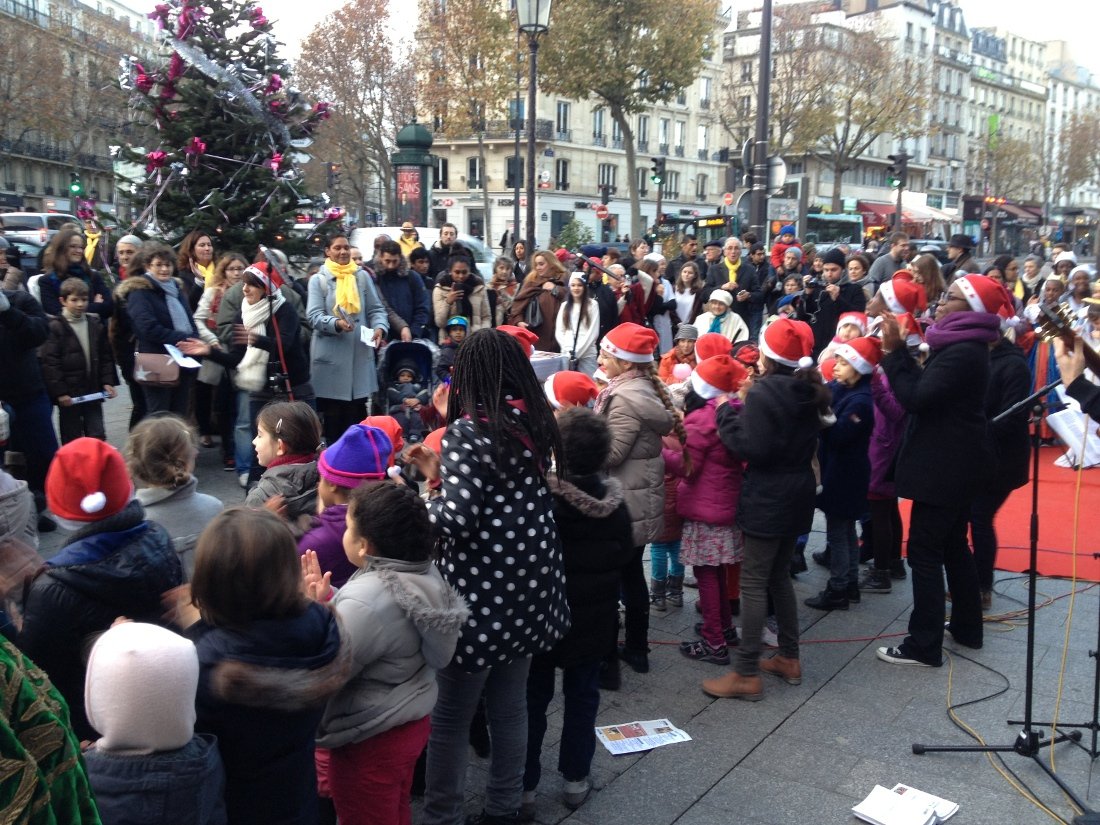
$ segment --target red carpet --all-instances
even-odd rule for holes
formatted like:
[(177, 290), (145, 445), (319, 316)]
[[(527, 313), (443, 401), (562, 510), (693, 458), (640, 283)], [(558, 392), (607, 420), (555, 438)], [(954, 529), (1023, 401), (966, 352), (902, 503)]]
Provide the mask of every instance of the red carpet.
[[(1078, 472), (1055, 466), (1053, 462), (1064, 450), (1045, 446), (1040, 455), (1038, 570), (1040, 575), (1070, 578), (1073, 574), (1074, 555), (1072, 551), (1075, 525), (1075, 501)], [(1004, 571), (1025, 572), (1028, 566), (1030, 538), (1031, 482), (1014, 492), (1000, 511), (996, 520), (999, 548), (996, 568)], [(1100, 468), (1083, 471), (1081, 478), (1077, 523), (1077, 579), (1100, 582), (1100, 561), (1091, 555), (1100, 552), (1100, 529), (1096, 526), (1100, 514)], [(909, 511), (908, 502), (902, 501), (902, 514), (907, 526)]]

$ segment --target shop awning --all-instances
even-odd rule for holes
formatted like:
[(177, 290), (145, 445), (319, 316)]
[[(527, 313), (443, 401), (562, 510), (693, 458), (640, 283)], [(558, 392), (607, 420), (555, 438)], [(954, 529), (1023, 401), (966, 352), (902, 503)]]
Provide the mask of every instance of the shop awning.
[(857, 201), (857, 211), (862, 215), (865, 222), (868, 226), (884, 226), (892, 223), (892, 217), (895, 211), (895, 204), (869, 201)]
[[(892, 223), (896, 208), (895, 204), (882, 202), (866, 201), (857, 201), (857, 209), (869, 225), (888, 225)], [(926, 206), (921, 207), (903, 206), (902, 217), (903, 223), (918, 224), (937, 222), (956, 222), (957, 218), (942, 211)]]
[(999, 205), (999, 208), (1015, 218), (1017, 224), (1038, 225), (1040, 222), (1040, 217), (1029, 210), (1011, 203), (1007, 202)]

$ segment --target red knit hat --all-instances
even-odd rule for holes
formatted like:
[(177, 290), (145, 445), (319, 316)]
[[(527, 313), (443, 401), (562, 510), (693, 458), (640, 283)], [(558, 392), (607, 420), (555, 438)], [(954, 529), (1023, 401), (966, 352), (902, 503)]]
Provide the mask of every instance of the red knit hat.
[(532, 355), (535, 350), (535, 345), (538, 341), (538, 336), (527, 329), (512, 325), (499, 325), (496, 329), (507, 334), (512, 337), (520, 343), (521, 347), (528, 356)]
[(862, 375), (870, 375), (882, 357), (881, 340), (876, 338), (860, 337), (840, 345), (836, 350), (835, 355), (845, 360)]
[(749, 375), (745, 366), (728, 354), (722, 354), (706, 359), (698, 364), (690, 379), (691, 388), (699, 396), (708, 400), (716, 398), (721, 395), (735, 392)]
[(955, 280), (973, 311), (995, 314), (1003, 318), (1010, 318), (1015, 314), (1014, 303), (1011, 295), (1001, 283), (986, 276), (974, 274), (967, 274)]
[(617, 326), (608, 332), (601, 343), (601, 349), (608, 354), (621, 360), (633, 363), (648, 363), (653, 361), (653, 355), (659, 344), (659, 337), (655, 331), (638, 324), (627, 322)]
[(912, 274), (906, 271), (900, 271), (892, 277), (891, 281), (882, 283), (879, 290), (890, 312), (897, 314), (922, 312), (927, 309), (927, 295), (923, 287), (912, 280)]
[(697, 339), (695, 349), (696, 358), (701, 361), (720, 354), (730, 354), (731, 350), (731, 344), (728, 338), (716, 332), (712, 333), (709, 332), (702, 335)]
[(275, 271), (268, 262), (258, 262), (250, 265), (244, 270), (242, 277), (252, 275), (259, 279), (266, 289), (267, 293), (272, 294), (283, 285), (283, 279), (276, 269)]
[(819, 364), (819, 369), (823, 377), (826, 382), (833, 380), (835, 367), (836, 363), (835, 358), (827, 358)]
[(555, 250), (554, 254), (558, 261), (564, 263), (567, 259), (571, 257), (571, 253), (563, 247)]
[(562, 371), (551, 375), (544, 381), (544, 390), (551, 405), (555, 410), (574, 406), (587, 406), (590, 401), (594, 400), (599, 391), (593, 379), (583, 373), (572, 371)]
[(786, 318), (779, 318), (765, 329), (760, 342), (761, 350), (769, 359), (783, 365), (794, 368), (807, 368), (813, 365), (811, 355), (814, 344), (813, 330), (807, 323)]
[(63, 445), (56, 453), (48, 471), (45, 487), (48, 506), (53, 513), (63, 519), (79, 522), (99, 521), (120, 512), (132, 498), (133, 487), (121, 454), (111, 445), (97, 439), (82, 437)]
[(853, 325), (857, 327), (861, 336), (866, 335), (867, 331), (868, 318), (865, 313), (852, 311), (841, 314), (837, 323), (837, 334), (841, 327), (847, 325)]
[(390, 465), (394, 463), (393, 455), (401, 452), (405, 445), (402, 426), (394, 417), (386, 415), (369, 416), (361, 421), (360, 424), (382, 430), (390, 439), (393, 449), (393, 454), (391, 454)]

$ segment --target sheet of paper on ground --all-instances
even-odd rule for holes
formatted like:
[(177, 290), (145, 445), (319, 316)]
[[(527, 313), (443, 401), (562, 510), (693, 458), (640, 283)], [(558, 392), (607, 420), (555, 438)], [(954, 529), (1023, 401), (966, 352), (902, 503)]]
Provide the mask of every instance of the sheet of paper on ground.
[(691, 737), (684, 731), (675, 727), (667, 718), (657, 720), (639, 721), (623, 724), (595, 728), (597, 738), (611, 754), (618, 755), (643, 751), (675, 743), (690, 741)]

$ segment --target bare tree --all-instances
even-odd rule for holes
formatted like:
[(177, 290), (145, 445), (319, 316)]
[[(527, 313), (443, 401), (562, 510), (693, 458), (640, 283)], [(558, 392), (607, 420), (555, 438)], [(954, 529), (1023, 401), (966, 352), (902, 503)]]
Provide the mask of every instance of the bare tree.
[[(438, 131), (445, 136), (465, 137), (473, 133), (477, 138), (484, 220), (484, 233), (487, 240), (490, 226), (489, 178), (485, 147), (485, 136), (490, 119), (501, 113), (514, 88), (515, 50), (514, 27), (503, 5), (495, 0), (448, 0), (431, 4), (417, 33), (419, 62), (418, 73), (423, 81), (417, 92), (422, 103), (442, 125)], [(519, 157), (514, 160), (513, 174), (519, 175)], [(527, 116), (532, 119), (536, 114), (530, 111)]]
[(716, 0), (682, 0), (672, 3), (661, 0), (556, 0), (553, 14), (563, 23), (552, 28), (540, 57), (541, 85), (548, 91), (578, 100), (592, 96), (604, 104), (621, 131), (626, 157), (631, 213), (631, 238), (643, 235), (636, 169), (636, 148), (630, 116), (646, 111), (652, 104), (667, 102), (696, 78), (711, 50), (711, 37), (699, 34), (713, 31), (719, 14)]
[[(324, 19), (303, 42), (301, 59), (297, 65), (298, 79), (307, 95), (332, 102), (333, 116), (320, 129), (311, 153), (314, 157), (341, 164), (341, 188), (350, 192), (362, 215), (367, 209), (375, 182), (381, 190), (381, 207), (388, 216), (394, 216), (393, 170), (390, 158), (396, 132), (415, 115), (415, 75), (410, 60), (401, 54), (390, 33), (389, 4), (383, 0), (352, 0)], [(308, 167), (307, 180), (315, 192), (326, 188), (325, 169), (316, 162)]]
[(1028, 141), (1012, 138), (1001, 139), (994, 136), (978, 151), (978, 168), (983, 170), (991, 195), (1019, 200), (1035, 200), (1039, 195), (1039, 184), (1042, 168), (1039, 152)]

